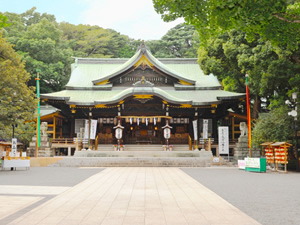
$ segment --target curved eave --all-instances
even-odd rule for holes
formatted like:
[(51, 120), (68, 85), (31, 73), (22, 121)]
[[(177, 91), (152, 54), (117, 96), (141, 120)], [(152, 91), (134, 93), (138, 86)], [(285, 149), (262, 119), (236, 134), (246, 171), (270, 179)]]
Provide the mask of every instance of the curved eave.
[(196, 81), (188, 79), (173, 71), (153, 56), (149, 50), (145, 49), (139, 49), (136, 54), (132, 57), (125, 63), (112, 72), (106, 76), (100, 79), (94, 80), (92, 81), (94, 85), (101, 82), (108, 80), (116, 76), (117, 76), (133, 67), (141, 58), (144, 54), (151, 64), (152, 64), (159, 70), (166, 74), (179, 80), (180, 80), (184, 81), (193, 85), (195, 85)]
[(95, 85), (100, 82), (111, 79), (112, 78), (126, 71), (131, 68), (134, 64), (136, 64), (143, 54), (141, 50), (138, 50), (134, 56), (130, 58), (127, 62), (117, 68), (112, 72), (106, 76), (100, 79), (94, 80), (92, 81), (94, 85)]
[(49, 99), (54, 100), (67, 101), (71, 98), (69, 97), (55, 96), (53, 96), (45, 94), (41, 94), (40, 97), (42, 99)]
[(219, 100), (236, 100), (241, 98), (245, 98), (246, 96), (246, 94), (239, 94), (241, 95), (229, 96), (222, 96), (216, 98)]
[(179, 80), (182, 80), (188, 83), (190, 83), (194, 85), (196, 82), (196, 81), (185, 78), (178, 74), (174, 71), (173, 71), (165, 65), (162, 63), (152, 55), (150, 51), (146, 50), (144, 54), (147, 58), (156, 68), (169, 75)]

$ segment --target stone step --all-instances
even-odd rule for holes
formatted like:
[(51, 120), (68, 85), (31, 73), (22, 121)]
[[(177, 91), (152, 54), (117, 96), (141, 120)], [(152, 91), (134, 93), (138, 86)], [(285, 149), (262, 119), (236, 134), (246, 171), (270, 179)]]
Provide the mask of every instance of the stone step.
[(75, 151), (74, 156), (75, 157), (115, 157), (113, 158), (122, 157), (129, 157), (133, 158), (146, 157), (194, 157), (211, 158), (212, 156), (212, 152), (203, 150), (201, 151), (149, 151), (151, 150), (143, 151), (98, 151), (89, 150), (85, 151)]
[(140, 157), (136, 158), (120, 157), (66, 157), (56, 163), (55, 163), (50, 166), (57, 167), (210, 167), (210, 158), (192, 157)]
[[(125, 146), (124, 149), (126, 151), (161, 151), (163, 150), (163, 146), (161, 145), (156, 145), (151, 144), (147, 145), (123, 145)], [(187, 145), (173, 145), (172, 150), (175, 151), (187, 151), (189, 150), (189, 146)], [(98, 150), (103, 151), (113, 151), (114, 149), (113, 145), (98, 145)]]

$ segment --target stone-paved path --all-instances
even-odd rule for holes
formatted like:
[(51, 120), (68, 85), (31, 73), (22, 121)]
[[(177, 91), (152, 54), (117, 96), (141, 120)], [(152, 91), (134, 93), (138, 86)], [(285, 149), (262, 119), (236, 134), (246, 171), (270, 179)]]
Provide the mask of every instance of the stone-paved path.
[[(177, 168), (108, 168), (101, 171), (72, 187), (36, 186), (29, 187), (20, 186), (17, 192), (13, 191), (15, 185), (8, 186), (0, 185), (0, 224), (22, 224), (27, 225), (36, 224), (40, 225), (53, 224), (71, 225), (76, 224), (128, 225), (157, 224), (169, 224), (173, 225), (195, 224), (199, 225), (204, 224), (210, 225), (217, 224), (230, 224), (243, 225), (259, 223), (223, 199)], [(27, 212), (18, 213), (27, 207)], [(53, 196), (47, 200), (47, 195)], [(30, 195), (30, 193), (37, 193), (37, 195)]]

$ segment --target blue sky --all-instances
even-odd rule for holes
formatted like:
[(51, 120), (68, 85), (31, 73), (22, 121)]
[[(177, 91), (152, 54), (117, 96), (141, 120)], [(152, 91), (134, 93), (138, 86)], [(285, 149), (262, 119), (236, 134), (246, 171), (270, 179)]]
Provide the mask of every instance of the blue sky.
[(171, 28), (184, 20), (180, 19), (174, 22), (168, 23), (163, 22), (159, 15), (154, 10), (152, 0), (0, 0), (0, 12), (9, 12), (22, 13), (33, 7), (37, 7), (37, 12), (43, 13), (54, 14), (58, 22), (65, 21), (74, 24), (84, 24), (97, 25), (104, 28), (110, 28), (136, 39), (150, 40), (159, 39)]

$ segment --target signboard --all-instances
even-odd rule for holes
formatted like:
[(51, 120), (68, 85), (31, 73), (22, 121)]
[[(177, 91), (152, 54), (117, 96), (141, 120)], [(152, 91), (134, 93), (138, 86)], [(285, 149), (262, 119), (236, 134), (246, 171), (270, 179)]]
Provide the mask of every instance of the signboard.
[(220, 161), (219, 157), (213, 157), (213, 162), (215, 163), (219, 163)]
[(218, 129), (219, 148), (219, 154), (229, 154), (229, 136), (228, 127), (226, 126), (220, 126)]
[(256, 168), (260, 168), (260, 158), (245, 158), (245, 167)]
[(90, 135), (90, 139), (93, 139), (94, 140), (96, 136), (97, 124), (97, 120), (91, 120), (91, 124)]
[(208, 121), (209, 120), (205, 119), (203, 121), (203, 137), (204, 139), (208, 139)]
[(89, 137), (89, 120), (85, 120), (85, 124), (84, 135), (84, 139), (88, 139)]
[(89, 129), (89, 120), (85, 120), (85, 126), (84, 135), (84, 139), (89, 139), (89, 135), (90, 137), (90, 139), (95, 139), (96, 135), (97, 125), (97, 120), (91, 120), (90, 132), (88, 131)]
[(171, 131), (170, 128), (165, 128), (164, 131), (164, 137), (165, 139), (169, 139), (171, 135)]
[(117, 139), (121, 139), (122, 137), (122, 129), (121, 128), (117, 128), (116, 130), (115, 128), (115, 136)]
[(197, 124), (197, 120), (194, 120), (193, 123), (194, 136), (194, 140), (197, 140), (198, 138), (198, 133)]
[(241, 169), (245, 169), (245, 160), (238, 160), (238, 168)]
[(12, 138), (12, 144), (11, 155), (12, 157), (16, 157), (17, 149), (17, 139), (16, 138)]

